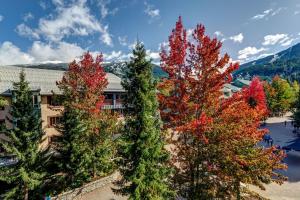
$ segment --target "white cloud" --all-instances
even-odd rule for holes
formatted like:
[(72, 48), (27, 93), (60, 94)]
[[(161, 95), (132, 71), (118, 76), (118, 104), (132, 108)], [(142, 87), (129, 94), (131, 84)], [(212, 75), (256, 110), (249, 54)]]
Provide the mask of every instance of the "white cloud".
[(300, 11), (294, 11), (294, 15), (296, 15), (300, 14)]
[(31, 47), (28, 52), (23, 52), (16, 46), (10, 42), (6, 40), (0, 47), (0, 65), (24, 64), (38, 63), (53, 62), (70, 62), (75, 59), (80, 57), (86, 50), (83, 49), (75, 44), (65, 43), (67, 42), (61, 42), (57, 44), (52, 44), (44, 43), (39, 41), (35, 41)]
[(6, 41), (1, 44), (0, 46), (0, 65), (4, 65), (21, 64), (28, 64), (33, 62), (34, 60), (34, 58), (28, 54), (23, 52), (16, 46), (10, 42)]
[(30, 12), (26, 13), (23, 17), (23, 20), (26, 22), (30, 20), (34, 19), (34, 15)]
[(146, 52), (147, 56), (154, 60), (156, 60), (160, 58), (159, 52), (154, 52), (150, 50), (146, 50)]
[(170, 46), (169, 48), (169, 42), (165, 41), (164, 41), (160, 43), (159, 42), (158, 49), (160, 51), (163, 49), (169, 51)]
[(214, 34), (218, 37), (223, 37), (225, 35), (220, 31), (215, 31)]
[(4, 18), (3, 15), (0, 15), (0, 22), (3, 21)]
[(187, 37), (188, 38), (192, 37), (192, 35), (194, 31), (194, 29), (187, 29), (186, 33)]
[(105, 44), (109, 46), (113, 46), (113, 44), (112, 40), (111, 35), (108, 30), (108, 25), (107, 25), (103, 27), (102, 34), (100, 37), (101, 41)]
[(287, 9), (285, 8), (281, 7), (275, 10), (275, 11), (271, 13), (271, 16), (274, 16), (280, 13), (281, 11)]
[(39, 28), (35, 31), (44, 36), (47, 39), (56, 42), (61, 41), (62, 39), (71, 35), (86, 36), (95, 33), (99, 33), (101, 34), (100, 38), (103, 43), (107, 45), (112, 46), (112, 41), (111, 36), (108, 31), (108, 25), (104, 26), (91, 14), (89, 9), (86, 5), (86, 0), (78, 0), (70, 5), (66, 6), (62, 6), (57, 0), (56, 4), (57, 6), (56, 11), (56, 15), (51, 15), (45, 18), (41, 18), (39, 22)]
[(244, 37), (242, 33), (238, 33), (240, 34), (232, 36), (228, 39), (235, 41), (233, 42), (241, 43), (242, 43), (242, 42), (244, 38)]
[(121, 51), (112, 51), (111, 53), (107, 54), (103, 54), (103, 56), (106, 61), (110, 61), (118, 59), (123, 55)]
[(97, 3), (100, 8), (101, 17), (103, 20), (106, 16), (111, 15), (115, 15), (118, 11), (120, 9), (116, 8), (115, 8), (111, 10), (109, 10), (108, 5), (109, 3), (110, 5), (111, 0), (98, 0), (98, 3)]
[(57, 44), (52, 44), (44, 43), (39, 41), (35, 41), (29, 51), (29, 54), (33, 57), (35, 62), (40, 63), (38, 62), (53, 61), (70, 62), (73, 60), (80, 57), (86, 50), (82, 49), (82, 48), (75, 44), (64, 42), (60, 42)]
[(239, 56), (238, 54), (238, 59), (244, 60), (248, 60), (250, 55), (251, 56), (252, 56), (264, 51), (268, 50), (264, 48), (260, 48), (258, 49), (255, 47), (249, 47), (251, 46), (247, 47), (243, 49), (238, 52)]
[(265, 17), (273, 11), (273, 9), (269, 9), (264, 11), (262, 12), (264, 13), (258, 14), (252, 17), (253, 20), (263, 19)]
[(281, 7), (275, 10), (271, 9), (266, 9), (268, 10), (263, 11), (263, 13), (258, 14), (252, 17), (251, 19), (254, 20), (266, 19), (268, 19), (268, 17), (272, 17), (278, 14), (282, 11), (288, 8), (283, 7)]
[(127, 43), (127, 36), (120, 36), (119, 35), (118, 40), (120, 44), (120, 45), (125, 46), (129, 45)]
[[(19, 48), (10, 42), (6, 41), (1, 45), (0, 43), (0, 65), (26, 64), (39, 63), (57, 63), (66, 62), (68, 63), (74, 60), (78, 60), (87, 50), (82, 48), (76, 44), (72, 43), (63, 42), (53, 43), (46, 43), (39, 41), (34, 41), (30, 49), (26, 52), (21, 51)], [(121, 51), (113, 51), (108, 53), (104, 53), (103, 56), (105, 62), (121, 61), (125, 61), (129, 60), (132, 55), (131, 52), (126, 54)], [(152, 58), (157, 59), (157, 53), (155, 52), (147, 51)], [(98, 55), (101, 52), (94, 51), (89, 52), (94, 56)]]
[(147, 3), (147, 2), (143, 3), (145, 4), (146, 8), (144, 11), (146, 14), (152, 18), (156, 18), (160, 17), (160, 10), (155, 8), (154, 6)]
[(268, 35), (264, 36), (264, 42), (262, 44), (266, 46), (267, 45), (274, 45), (278, 43), (279, 41), (280, 43), (285, 41), (289, 39), (288, 35), (286, 34), (276, 34), (274, 35)]
[(123, 61), (127, 61), (133, 56), (131, 52), (126, 54), (121, 51), (113, 51), (109, 53), (104, 53), (103, 56), (105, 62), (112, 62)]
[(64, 4), (63, 0), (52, 0), (52, 3), (57, 6), (63, 6)]
[(39, 4), (42, 9), (45, 10), (47, 7), (46, 3), (44, 1), (40, 1), (40, 3)]
[(289, 39), (283, 42), (281, 42), (281, 46), (288, 46), (292, 44), (292, 42), (296, 39), (290, 38), (292, 39)]
[(21, 36), (28, 37), (34, 39), (39, 39), (39, 34), (36, 33), (36, 32), (26, 25), (22, 23), (23, 24), (19, 24), (16, 29), (16, 32)]

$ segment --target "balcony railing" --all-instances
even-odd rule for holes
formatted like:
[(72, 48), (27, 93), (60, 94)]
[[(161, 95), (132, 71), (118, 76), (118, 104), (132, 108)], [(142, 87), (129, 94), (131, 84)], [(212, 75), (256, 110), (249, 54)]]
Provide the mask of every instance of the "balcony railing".
[(121, 104), (118, 104), (114, 105), (102, 105), (102, 109), (122, 109), (125, 107)]

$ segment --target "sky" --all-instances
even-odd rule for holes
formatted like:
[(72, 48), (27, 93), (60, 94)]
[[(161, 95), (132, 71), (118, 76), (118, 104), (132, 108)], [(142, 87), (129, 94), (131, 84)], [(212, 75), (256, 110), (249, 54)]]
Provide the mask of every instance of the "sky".
[(233, 60), (243, 63), (278, 52), (300, 42), (300, 0), (189, 0), (61, 0), (2, 0), (0, 8), (0, 65), (41, 63), (50, 62), (69, 62), (80, 57), (84, 52), (89, 51), (95, 54), (103, 53), (105, 62), (128, 60), (133, 46), (137, 38), (145, 44), (148, 55), (155, 63), (159, 63), (159, 53), (161, 46), (165, 46), (179, 16), (182, 16), (183, 22), (188, 34), (190, 34), (197, 24), (203, 24), (206, 28), (206, 33), (212, 37), (216, 37), (223, 42), (222, 53), (227, 52)]

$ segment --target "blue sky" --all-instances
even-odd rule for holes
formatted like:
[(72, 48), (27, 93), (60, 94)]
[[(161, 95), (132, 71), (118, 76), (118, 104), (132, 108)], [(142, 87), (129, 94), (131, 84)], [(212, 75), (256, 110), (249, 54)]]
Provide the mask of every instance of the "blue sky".
[(131, 49), (137, 37), (143, 42), (148, 50), (148, 54), (155, 62), (159, 62), (159, 47), (166, 42), (171, 31), (180, 14), (183, 19), (184, 25), (189, 32), (199, 23), (204, 24), (208, 34), (223, 41), (223, 52), (228, 52), (234, 61), (245, 62), (272, 54), (300, 42), (300, 0), (253, 0), (249, 1), (243, 0), (189, 0), (185, 1), (179, 0), (64, 0), (3, 0), (0, 9), (0, 65), (15, 64), (25, 64), (47, 62), (69, 62), (78, 57), (87, 50), (94, 53), (102, 52), (106, 61), (126, 60), (130, 55)]

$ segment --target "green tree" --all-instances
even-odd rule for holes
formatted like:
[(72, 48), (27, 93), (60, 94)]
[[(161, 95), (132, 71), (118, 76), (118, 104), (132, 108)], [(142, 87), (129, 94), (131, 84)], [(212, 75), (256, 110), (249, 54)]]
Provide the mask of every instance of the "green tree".
[(64, 112), (60, 122), (56, 127), (61, 134), (53, 137), (53, 141), (51, 145), (56, 152), (55, 162), (58, 167), (58, 171), (56, 177), (56, 183), (58, 187), (56, 187), (56, 191), (71, 189), (78, 187), (82, 185), (90, 179), (90, 176), (88, 164), (89, 158), (87, 150), (88, 148), (88, 144), (85, 138), (87, 128), (86, 124), (82, 123), (81, 119), (82, 113), (78, 110), (73, 108), (65, 103)]
[(292, 119), (294, 120), (294, 124), (298, 127), (300, 127), (300, 91), (298, 91), (297, 98), (297, 99), (295, 103), (295, 109), (293, 111)]
[(281, 115), (291, 110), (295, 101), (295, 90), (297, 90), (297, 86), (291, 87), (291, 86), (287, 80), (283, 79), (276, 75), (273, 79), (271, 84), (265, 83), (265, 91), (267, 99), (268, 107), (272, 114), (277, 115)]
[(116, 144), (114, 140), (114, 136), (119, 130), (119, 125), (117, 122), (118, 118), (118, 114), (114, 114), (103, 110), (96, 114), (91, 118), (84, 122), (89, 125), (88, 138), (89, 144), (89, 150), (88, 148), (90, 159), (90, 174), (94, 177), (100, 176), (104, 176), (114, 171), (116, 167), (113, 159), (116, 153)]
[(6, 106), (7, 104), (7, 102), (4, 98), (0, 97), (0, 106), (3, 107), (1, 106)]
[(156, 97), (156, 81), (153, 79), (151, 62), (146, 59), (146, 52), (143, 44), (137, 43), (133, 52), (133, 56), (128, 65), (128, 71), (122, 83), (128, 94), (125, 99), (126, 111), (125, 127), (121, 137), (119, 151), (121, 158), (118, 163), (120, 166), (120, 171), (123, 179), (117, 183), (122, 187), (117, 192), (129, 195), (129, 199), (139, 200), (162, 199), (169, 199), (173, 194), (168, 185), (168, 177), (171, 171), (166, 164), (168, 160), (169, 156), (167, 152), (164, 148), (165, 143), (161, 131), (161, 123), (158, 111), (158, 103)]
[(299, 85), (297, 81), (294, 81), (291, 85), (293, 92), (293, 105), (292, 106), (294, 107), (296, 103), (298, 97), (299, 89)]
[(104, 90), (108, 84), (105, 73), (101, 65), (102, 61), (102, 55), (98, 55), (95, 60), (90, 53), (85, 53), (79, 62), (75, 61), (69, 64), (69, 69), (64, 75), (58, 86), (62, 92), (61, 100), (65, 108), (61, 122), (57, 127), (61, 135), (54, 138), (53, 146), (57, 152), (58, 161), (57, 163), (59, 167), (57, 184), (61, 186), (57, 189), (69, 189), (78, 187), (92, 179), (98, 176), (104, 176), (112, 172), (115, 168), (113, 160), (115, 152), (115, 145), (113, 139), (114, 135), (117, 130), (117, 116), (101, 110), (101, 106), (104, 100)]
[(5, 195), (5, 199), (38, 199), (40, 195), (42, 195), (40, 190), (47, 176), (47, 174), (44, 169), (44, 165), (48, 162), (49, 157), (48, 148), (40, 148), (40, 144), (42, 143), (44, 134), (41, 124), (41, 118), (40, 109), (34, 108), (33, 103), (33, 95), (29, 88), (29, 84), (25, 79), (25, 72), (21, 70), (19, 82), (15, 82), (13, 85), (13, 100), (11, 106), (11, 115), (13, 124), (13, 128), (5, 128), (4, 131), (5, 135), (9, 138), (9, 142), (1, 144), (7, 153), (16, 159), (16, 163), (12, 165), (0, 168), (0, 179), (12, 185), (12, 187)]

